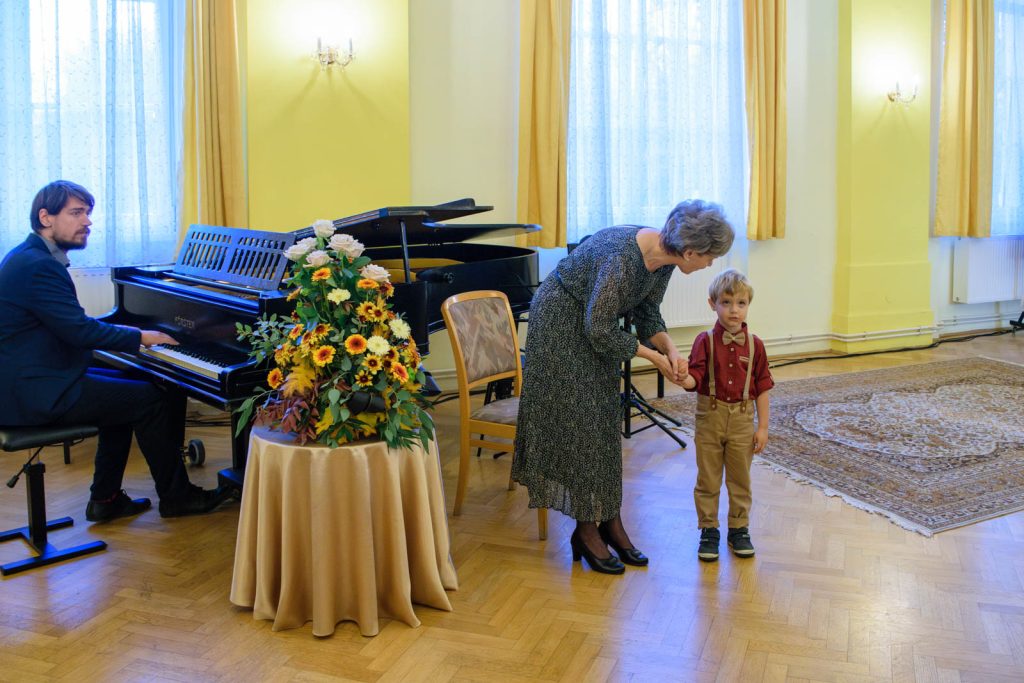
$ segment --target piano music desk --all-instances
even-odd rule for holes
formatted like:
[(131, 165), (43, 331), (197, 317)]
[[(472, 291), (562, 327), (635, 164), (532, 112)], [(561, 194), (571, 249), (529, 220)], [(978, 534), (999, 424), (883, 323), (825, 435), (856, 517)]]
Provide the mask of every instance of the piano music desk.
[(263, 428), (253, 428), (242, 496), (230, 600), (236, 605), (253, 608), (253, 618), (273, 620), (273, 631), (298, 627), (311, 620), (314, 636), (330, 636), (340, 621), (355, 621), (364, 637), (378, 634), (380, 617), (391, 617), (416, 628), (420, 623), (413, 610), (413, 603), (450, 611), (452, 607), (445, 591), (457, 589), (457, 575), (452, 561), (437, 447), (434, 441), (426, 454), (419, 445), (407, 450), (389, 450), (385, 442), (363, 441), (337, 448), (295, 444), (289, 436)]

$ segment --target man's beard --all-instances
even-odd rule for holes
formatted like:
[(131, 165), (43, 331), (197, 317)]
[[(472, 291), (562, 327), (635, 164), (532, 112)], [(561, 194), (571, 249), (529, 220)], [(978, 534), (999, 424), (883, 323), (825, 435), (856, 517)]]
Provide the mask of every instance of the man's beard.
[(64, 251), (79, 250), (86, 248), (88, 239), (86, 236), (86, 240), (80, 243), (54, 239), (56, 246)]

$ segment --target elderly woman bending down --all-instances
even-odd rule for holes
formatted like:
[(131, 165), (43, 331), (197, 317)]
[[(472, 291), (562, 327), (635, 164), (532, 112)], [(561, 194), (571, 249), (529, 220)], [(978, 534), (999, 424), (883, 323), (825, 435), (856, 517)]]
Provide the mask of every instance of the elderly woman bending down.
[[(557, 509), (577, 521), (571, 540), (574, 561), (584, 557), (594, 571), (621, 575), (625, 563), (643, 566), (649, 559), (632, 544), (621, 520), (622, 484), (622, 453), (619, 429), (621, 363), (635, 356), (649, 360), (667, 380), (680, 384), (687, 375), (687, 363), (669, 339), (659, 308), (674, 268), (686, 274), (705, 268), (730, 249), (735, 234), (718, 206), (694, 199), (678, 204), (670, 213), (662, 230), (637, 226), (614, 226), (599, 231), (572, 251), (542, 283), (532, 301), (528, 327), (523, 391), (520, 402), (512, 477), (529, 489), (530, 506)], [(622, 329), (619, 318), (631, 312), (637, 336)]]

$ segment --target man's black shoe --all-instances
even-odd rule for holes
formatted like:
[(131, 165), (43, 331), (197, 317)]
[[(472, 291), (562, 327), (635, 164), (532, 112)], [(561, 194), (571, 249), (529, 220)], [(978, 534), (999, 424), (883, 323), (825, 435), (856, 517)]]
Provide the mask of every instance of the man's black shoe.
[(698, 551), (698, 557), (701, 561), (710, 562), (717, 561), (719, 554), (720, 531), (716, 528), (702, 528), (701, 535)]
[(733, 553), (740, 557), (752, 557), (755, 553), (747, 527), (740, 527), (742, 528), (729, 529), (727, 537), (727, 542)]
[(124, 517), (133, 516), (151, 508), (151, 500), (146, 498), (131, 499), (123, 489), (108, 501), (92, 500), (88, 502), (85, 514), (87, 520), (91, 522), (105, 522)]
[(233, 492), (231, 488), (222, 486), (211, 490), (206, 490), (194, 485), (190, 485), (188, 492), (182, 497), (167, 500), (161, 499), (159, 505), (160, 516), (166, 518), (208, 513), (216, 508), (226, 501), (232, 498)]

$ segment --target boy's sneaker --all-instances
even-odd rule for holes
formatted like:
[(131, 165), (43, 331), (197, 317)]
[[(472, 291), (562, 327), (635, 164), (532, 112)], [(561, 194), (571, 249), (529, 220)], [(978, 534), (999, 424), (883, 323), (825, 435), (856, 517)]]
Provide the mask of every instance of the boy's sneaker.
[(752, 544), (750, 535), (747, 527), (739, 527), (741, 528), (729, 529), (727, 537), (727, 541), (728, 545), (734, 554), (740, 557), (751, 557), (756, 553)]
[(710, 562), (716, 561), (719, 556), (720, 531), (716, 528), (702, 528), (698, 552), (698, 557), (701, 561)]

